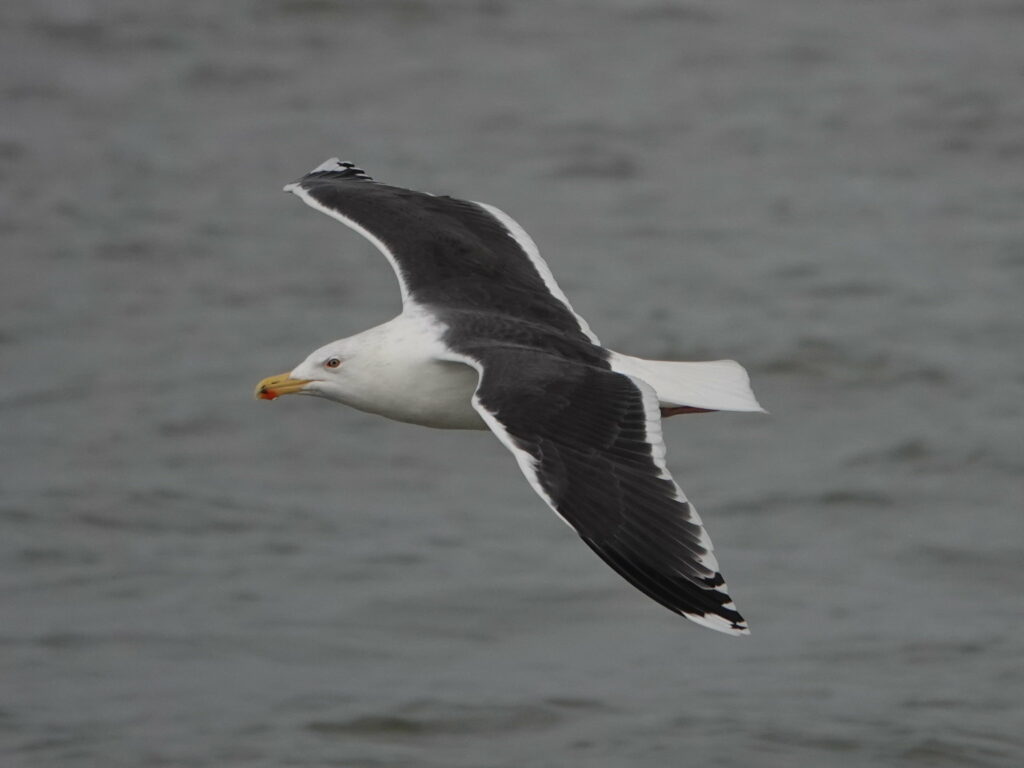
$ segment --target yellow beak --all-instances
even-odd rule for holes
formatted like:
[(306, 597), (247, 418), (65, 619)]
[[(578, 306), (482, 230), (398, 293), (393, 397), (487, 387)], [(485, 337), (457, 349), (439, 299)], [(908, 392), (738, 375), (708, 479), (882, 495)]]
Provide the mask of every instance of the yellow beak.
[(256, 387), (255, 396), (258, 399), (272, 400), (282, 395), (300, 392), (311, 380), (292, 379), (289, 374), (281, 374), (263, 379)]

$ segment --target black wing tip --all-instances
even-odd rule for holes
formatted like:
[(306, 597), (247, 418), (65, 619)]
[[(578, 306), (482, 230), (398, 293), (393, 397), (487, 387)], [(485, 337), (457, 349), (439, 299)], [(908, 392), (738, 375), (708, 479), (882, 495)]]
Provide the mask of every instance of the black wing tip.
[(585, 537), (581, 537), (596, 554), (629, 583), (646, 595), (672, 612), (703, 626), (729, 635), (746, 635), (750, 633), (747, 623), (734, 604), (726, 589), (724, 578), (716, 571), (712, 577), (701, 579), (702, 585), (692, 578), (661, 570), (622, 552), (599, 544)]
[(691, 599), (687, 599), (685, 605), (681, 605), (677, 602), (671, 603), (650, 595), (654, 599), (672, 612), (703, 626), (729, 635), (749, 635), (750, 631), (747, 623), (743, 616), (736, 610), (735, 605), (722, 584), (723, 590), (712, 590), (713, 594), (709, 596), (714, 604), (710, 606), (703, 605), (696, 607)]
[(343, 161), (336, 157), (332, 157), (301, 177), (297, 183), (301, 183), (310, 180), (329, 180), (334, 181), (347, 180), (373, 182), (373, 178), (353, 163), (348, 161)]
[[(735, 610), (727, 608), (723, 605), (716, 610), (700, 612), (670, 608), (674, 612), (694, 622), (706, 627), (726, 634), (737, 635), (749, 635), (750, 631), (746, 620)], [(730, 599), (728, 604), (732, 604)]]
[(743, 616), (735, 609), (735, 605), (727, 593), (723, 591), (713, 590), (714, 594), (709, 596), (716, 605), (696, 607), (690, 599), (685, 599), (683, 606), (675, 601), (669, 602), (647, 593), (655, 600), (674, 613), (703, 626), (726, 634), (737, 635), (749, 635), (750, 631), (747, 623)]

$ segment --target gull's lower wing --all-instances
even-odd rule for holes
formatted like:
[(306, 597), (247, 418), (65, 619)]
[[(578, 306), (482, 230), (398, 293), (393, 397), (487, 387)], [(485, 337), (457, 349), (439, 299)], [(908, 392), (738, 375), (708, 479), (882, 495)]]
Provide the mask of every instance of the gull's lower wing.
[(639, 380), (601, 368), (548, 355), (538, 350), (481, 347), (459, 356), (479, 371), (480, 381), (473, 404), (496, 435), (510, 449), (533, 488), (608, 565), (639, 590), (671, 610), (705, 626), (731, 634), (748, 634), (748, 627), (729, 596), (701, 519), (667, 471), (657, 396), (650, 387)]
[(333, 158), (284, 188), (300, 197), (304, 202), (362, 234), (384, 254), (398, 276), (403, 302), (456, 310), (481, 310), (523, 320), (598, 343), (585, 321), (574, 312), (529, 235), (509, 216), (493, 206), (423, 193), (378, 183), (353, 165)]

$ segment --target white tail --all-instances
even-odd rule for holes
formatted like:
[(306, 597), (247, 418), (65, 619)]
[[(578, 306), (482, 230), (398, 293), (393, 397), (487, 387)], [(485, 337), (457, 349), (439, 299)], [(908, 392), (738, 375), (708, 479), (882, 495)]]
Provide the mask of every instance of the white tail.
[(648, 360), (612, 352), (610, 362), (613, 370), (641, 379), (653, 387), (657, 393), (661, 404), (665, 406), (687, 406), (711, 410), (751, 412), (765, 412), (756, 399), (751, 389), (748, 374), (742, 366), (733, 360), (722, 360), (702, 362), (681, 362)]

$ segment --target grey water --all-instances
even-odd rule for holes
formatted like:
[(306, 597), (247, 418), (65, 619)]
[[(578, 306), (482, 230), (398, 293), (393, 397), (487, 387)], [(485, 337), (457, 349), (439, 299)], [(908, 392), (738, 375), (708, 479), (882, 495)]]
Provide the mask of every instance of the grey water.
[[(1010, 0), (859, 1), (471, 0), (180, 0), (9, 0), (0, 6), (0, 764), (7, 766), (596, 766), (1018, 766), (1024, 763), (1024, 354), (1024, 5)], [(280, 186), (335, 154), (390, 183), (489, 202), (511, 213), (533, 236), (571, 302), (610, 348), (665, 359), (735, 358), (746, 365), (769, 415), (705, 414), (666, 421), (670, 469), (702, 513), (751, 637), (732, 638), (700, 628), (650, 602), (604, 566), (536, 497), (493, 435), (419, 430), (311, 399), (252, 400), (255, 381), (289, 369), (315, 347), (387, 319), (399, 310), (398, 287), (384, 260), (360, 237), (280, 192)]]

